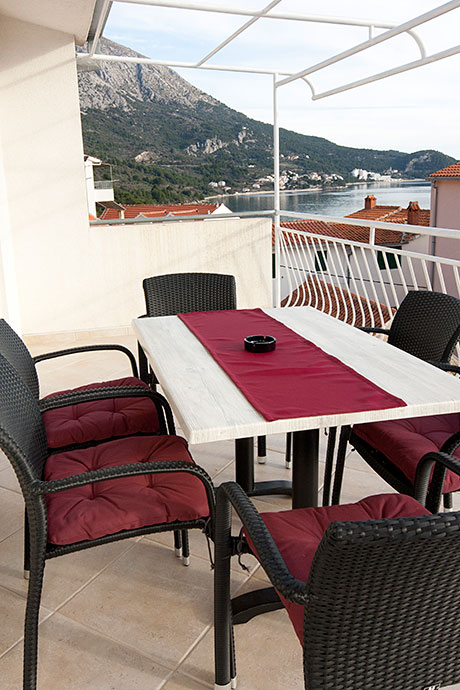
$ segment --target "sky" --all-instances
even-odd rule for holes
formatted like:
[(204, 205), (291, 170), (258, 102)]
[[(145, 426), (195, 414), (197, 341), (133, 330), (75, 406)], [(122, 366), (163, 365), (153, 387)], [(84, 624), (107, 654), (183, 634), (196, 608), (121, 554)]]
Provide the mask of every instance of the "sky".
[[(322, 137), (341, 145), (363, 148), (392, 149), (409, 152), (433, 148), (460, 160), (460, 53), (435, 63), (339, 94), (312, 101), (310, 87), (300, 80), (278, 89), (280, 126), (305, 134)], [(250, 17), (114, 2), (104, 33), (106, 37), (154, 59), (190, 62), (197, 62), (248, 21)], [(369, 28), (261, 18), (233, 42), (210, 59), (209, 64), (260, 67), (295, 73), (369, 39)], [(191, 83), (231, 107), (257, 120), (273, 123), (273, 76), (179, 68), (178, 72)], [(398, 25), (442, 5), (438, 0), (350, 0), (346, 2), (335, 0), (281, 0), (272, 11), (293, 14), (356, 18)], [(309, 76), (318, 93), (420, 58), (420, 50), (413, 38), (404, 34)], [(456, 9), (415, 29), (429, 56), (460, 44), (460, 0)], [(262, 10), (270, 0), (200, 0), (200, 4)], [(374, 29), (374, 36), (383, 33), (386, 29)]]

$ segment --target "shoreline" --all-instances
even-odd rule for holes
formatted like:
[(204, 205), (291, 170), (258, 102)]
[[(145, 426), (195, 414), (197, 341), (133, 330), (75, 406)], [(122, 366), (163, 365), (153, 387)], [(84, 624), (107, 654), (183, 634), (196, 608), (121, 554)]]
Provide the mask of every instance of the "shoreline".
[[(321, 185), (317, 186), (292, 190), (281, 190), (280, 195), (287, 195), (304, 194), (309, 192), (328, 191), (339, 191), (352, 186), (363, 186), (371, 184), (379, 184), (379, 181), (358, 181), (354, 182), (350, 182), (335, 186)], [(204, 197), (204, 201), (231, 197), (242, 196), (246, 197), (253, 196), (274, 196), (274, 190), (263, 191), (255, 190), (256, 191), (226, 193), (213, 195)], [(429, 182), (423, 178), (403, 179), (392, 178), (391, 180), (384, 181), (380, 181), (380, 183), (391, 186), (391, 183), (398, 183), (398, 185), (406, 182), (411, 184), (414, 183), (425, 182), (429, 185)]]

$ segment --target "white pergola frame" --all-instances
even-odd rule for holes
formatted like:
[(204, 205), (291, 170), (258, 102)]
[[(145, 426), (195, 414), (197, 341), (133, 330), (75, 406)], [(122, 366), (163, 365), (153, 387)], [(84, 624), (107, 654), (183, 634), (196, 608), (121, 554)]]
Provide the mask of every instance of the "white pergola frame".
[[(274, 207), (275, 227), (279, 227), (280, 211), (280, 184), (278, 94), (279, 88), (297, 80), (302, 80), (310, 87), (312, 100), (317, 100), (429, 64), (460, 53), (460, 44), (428, 56), (422, 41), (414, 31), (417, 27), (460, 7), (460, 0), (452, 0), (399, 25), (375, 20), (328, 16), (291, 14), (272, 11), (283, 0), (273, 0), (261, 10), (242, 9), (229, 6), (210, 5), (200, 2), (182, 2), (178, 0), (97, 0), (89, 35), (89, 53), (77, 53), (77, 64), (86, 69), (97, 69), (101, 62), (117, 62), (197, 69), (273, 75), (273, 126), (274, 168)], [(97, 54), (98, 41), (101, 36), (113, 2), (192, 11), (247, 17), (246, 22), (197, 62), (184, 62), (159, 59)], [(261, 19), (266, 20), (272, 19), (368, 28), (369, 36), (367, 40), (296, 73), (288, 73), (281, 69), (249, 67), (235, 65), (209, 64), (209, 60), (244, 32)], [(397, 36), (405, 33), (416, 42), (421, 55), (418, 59), (317, 94), (309, 77), (318, 71)], [(385, 29), (383, 33), (374, 36), (374, 29)], [(275, 249), (278, 259), (279, 247), (277, 241)]]

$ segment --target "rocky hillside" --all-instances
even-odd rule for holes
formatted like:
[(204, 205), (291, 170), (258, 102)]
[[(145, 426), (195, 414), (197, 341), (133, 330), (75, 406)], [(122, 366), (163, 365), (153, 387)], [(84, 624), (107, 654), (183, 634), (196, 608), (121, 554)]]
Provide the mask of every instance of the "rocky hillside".
[[(249, 186), (272, 171), (272, 129), (269, 125), (253, 120), (221, 103), (193, 86), (168, 67), (115, 63), (103, 63), (100, 70), (80, 73), (79, 78), (83, 133), (86, 152), (114, 165), (117, 199), (122, 202), (175, 201), (201, 198), (210, 192), (209, 182), (223, 180), (235, 191)], [(361, 168), (381, 173), (393, 168), (405, 177), (424, 177), (431, 172), (452, 163), (455, 159), (435, 151), (421, 151), (410, 154), (396, 151), (382, 151), (339, 146), (323, 138), (306, 136), (281, 129), (282, 170), (290, 171), (289, 185), (304, 187), (326, 181), (331, 184), (349, 180), (352, 169)], [(111, 54), (118, 52), (131, 57), (139, 54), (103, 38), (100, 52)]]

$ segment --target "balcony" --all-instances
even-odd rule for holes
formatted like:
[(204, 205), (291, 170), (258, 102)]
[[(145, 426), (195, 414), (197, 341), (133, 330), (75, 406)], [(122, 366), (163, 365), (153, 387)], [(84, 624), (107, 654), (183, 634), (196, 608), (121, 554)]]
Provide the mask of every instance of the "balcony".
[[(34, 354), (79, 343), (119, 342), (137, 351), (130, 320), (144, 311), (140, 280), (154, 273), (194, 270), (229, 272), (237, 275), (239, 306), (300, 305), (308, 303), (352, 324), (385, 324), (407, 290), (414, 288), (459, 292), (459, 260), (442, 258), (442, 241), (458, 243), (459, 231), (424, 228), (417, 248), (377, 246), (371, 225), (367, 242), (280, 229), (275, 213), (275, 242), (272, 246), (272, 217), (209, 218), (205, 220), (88, 224), (82, 145), (75, 73), (74, 40), (84, 43), (95, 3), (87, 0), (59, 6), (48, 0), (24, 3), (1, 3), (3, 53), (0, 86), (2, 90), (0, 157), (0, 256), (3, 271), (0, 292), (1, 313), (21, 331)], [(54, 690), (205, 690), (213, 687), (212, 614), (212, 579), (205, 538), (194, 533), (191, 539), (191, 566), (187, 569), (175, 558), (171, 535), (156, 535), (119, 542), (47, 562), (40, 626), (39, 687)], [(0, 674), (2, 690), (18, 690), (22, 673), (22, 634), (27, 585), (22, 576), (24, 504), (15, 477), (5, 456), (0, 456), (0, 612), (3, 622), (0, 638)], [(257, 618), (236, 630), (240, 687), (245, 690), (265, 690), (271, 687), (303, 689), (301, 650), (284, 610)], [(70, 362), (54, 360), (40, 364), (42, 394), (130, 373), (116, 355), (77, 356)], [(233, 442), (221, 442), (191, 447), (192, 454), (218, 484), (234, 477)], [(351, 501), (389, 489), (354, 453), (349, 453), (342, 501)], [(285, 478), (284, 436), (268, 437), (268, 463), (256, 467), (258, 481)], [(252, 558), (244, 556), (248, 572), (234, 563), (233, 588), (235, 593), (259, 587), (266, 579)], [(277, 510), (290, 507), (289, 498), (256, 499), (259, 510)], [(276, 281), (272, 279), (272, 250), (275, 254)], [(263, 665), (253, 663), (263, 650)], [(439, 254), (431, 255), (434, 239)]]

